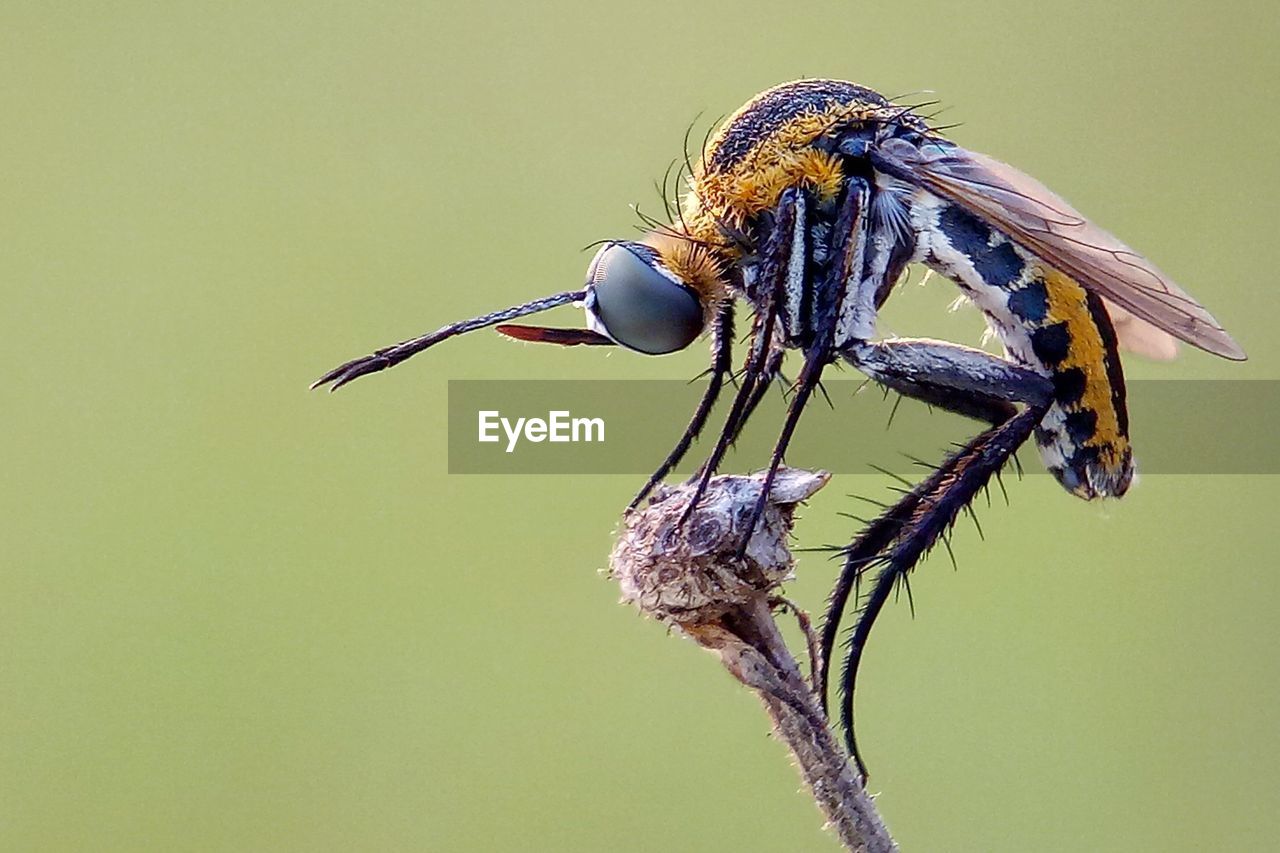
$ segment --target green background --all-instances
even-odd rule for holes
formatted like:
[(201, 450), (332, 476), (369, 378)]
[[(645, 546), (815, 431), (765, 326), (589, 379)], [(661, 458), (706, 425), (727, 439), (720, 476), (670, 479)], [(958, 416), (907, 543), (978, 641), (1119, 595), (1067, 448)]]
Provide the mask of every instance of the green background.
[[(305, 386), (334, 363), (441, 323), (579, 285), (590, 241), (633, 233), (632, 201), (657, 211), (653, 188), (697, 115), (699, 129), (764, 87), (799, 76), (849, 77), (891, 95), (935, 89), (959, 142), (1021, 165), (1151, 257), (1209, 306), (1252, 354), (1244, 366), (1189, 351), (1173, 366), (1129, 360), (1130, 375), (1279, 379), (1272, 264), (1280, 193), (1275, 92), (1280, 21), (1268, 2), (560, 3), (7, 3), (0, 12), (0, 280), (4, 479), (0, 566), (0, 848), (8, 850), (835, 850), (758, 707), (705, 655), (616, 604), (616, 588), (598, 574), (636, 477), (446, 477), (446, 378), (681, 378), (705, 366), (702, 346), (669, 358), (512, 345), (482, 333), (329, 397)], [(1276, 478), (1147, 476), (1122, 503), (1085, 505), (1042, 476), (1012, 486), (1012, 505), (984, 511), (985, 543), (968, 524), (955, 534), (959, 571), (935, 556), (914, 580), (917, 618), (894, 606), (875, 633), (860, 694), (861, 728), (883, 811), (906, 850), (1264, 850), (1280, 832), (1275, 512)], [(882, 328), (976, 343), (982, 325), (974, 312), (945, 313), (955, 289), (937, 280), (898, 294)], [(804, 545), (848, 541), (853, 492), (889, 495), (885, 480), (842, 476), (806, 510), (797, 532)], [(817, 609), (836, 567), (808, 554), (790, 593)], [(677, 434), (687, 412), (658, 411), (652, 428)], [(1142, 412), (1134, 412), (1134, 441), (1142, 458)]]

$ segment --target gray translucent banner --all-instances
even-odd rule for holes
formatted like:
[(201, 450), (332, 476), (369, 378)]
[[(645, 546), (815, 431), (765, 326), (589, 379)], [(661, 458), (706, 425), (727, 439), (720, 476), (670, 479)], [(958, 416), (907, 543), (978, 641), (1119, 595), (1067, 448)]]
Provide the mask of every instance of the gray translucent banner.
[[(448, 472), (459, 474), (650, 474), (679, 439), (705, 387), (705, 381), (597, 380), (453, 380), (448, 383)], [(1151, 380), (1129, 382), (1130, 433), (1139, 470), (1144, 474), (1280, 474), (1280, 381)], [(890, 395), (858, 379), (824, 382), (831, 406), (820, 394), (808, 405), (786, 458), (788, 464), (843, 473), (870, 473), (873, 465), (900, 473), (920, 472), (912, 457), (933, 461), (980, 430), (978, 423)], [(746, 471), (766, 466), (787, 406), (779, 386), (760, 406), (721, 470)], [(706, 456), (719, 432), (735, 389), (726, 386), (699, 443), (695, 444), (677, 473), (688, 473)], [(1043, 472), (1034, 447), (1028, 445), (1019, 454), (1027, 473)]]

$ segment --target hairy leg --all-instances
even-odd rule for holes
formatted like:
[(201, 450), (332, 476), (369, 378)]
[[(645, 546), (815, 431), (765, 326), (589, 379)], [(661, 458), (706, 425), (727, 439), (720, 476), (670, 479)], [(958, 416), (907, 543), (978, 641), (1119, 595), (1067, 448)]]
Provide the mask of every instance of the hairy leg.
[[(841, 720), (849, 748), (864, 778), (867, 771), (857, 750), (853, 724), (853, 697), (858, 667), (869, 633), (889, 594), (964, 510), (1028, 438), (1048, 407), (1052, 391), (1051, 381), (1037, 373), (978, 350), (935, 341), (903, 340), (878, 343), (858, 343), (843, 352), (847, 359), (877, 381), (909, 396), (957, 413), (986, 420), (993, 425), (950, 456), (938, 468), (865, 529), (845, 551), (845, 565), (829, 600), (821, 635), (820, 696), (826, 708), (830, 662), (848, 600), (866, 573), (879, 569), (853, 629), (841, 681)], [(1019, 413), (1015, 404), (1027, 406)]]

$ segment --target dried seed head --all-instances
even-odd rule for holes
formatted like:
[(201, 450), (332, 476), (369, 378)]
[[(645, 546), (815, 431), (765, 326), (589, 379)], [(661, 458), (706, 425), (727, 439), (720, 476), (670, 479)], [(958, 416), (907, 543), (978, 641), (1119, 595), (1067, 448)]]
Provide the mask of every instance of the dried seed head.
[(684, 626), (706, 624), (790, 578), (793, 560), (787, 545), (795, 505), (816, 493), (830, 479), (830, 474), (782, 467), (776, 474), (767, 506), (742, 556), (738, 555), (744, 527), (759, 496), (764, 474), (748, 476), (721, 475), (713, 478), (693, 514), (681, 525), (680, 520), (696, 487), (692, 484), (658, 487), (647, 506), (629, 512), (610, 559), (610, 575), (620, 583), (623, 599), (654, 618)]

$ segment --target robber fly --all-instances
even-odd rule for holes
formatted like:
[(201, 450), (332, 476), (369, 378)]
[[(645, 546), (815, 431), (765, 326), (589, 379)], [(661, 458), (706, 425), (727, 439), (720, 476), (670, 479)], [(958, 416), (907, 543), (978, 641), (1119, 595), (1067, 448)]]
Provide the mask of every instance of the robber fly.
[[(819, 693), (826, 704), (830, 661), (850, 595), (866, 581), (841, 676), (841, 722), (851, 754), (865, 778), (853, 731), (853, 693), (858, 666), (873, 623), (893, 590), (1026, 440), (1033, 437), (1046, 467), (1069, 492), (1086, 499), (1124, 495), (1134, 473), (1119, 345), (1160, 359), (1173, 356), (1177, 339), (1228, 359), (1243, 360), (1246, 355), (1210, 314), (1150, 262), (1087, 219), (1054, 192), (1009, 165), (951, 143), (916, 113), (852, 82), (805, 80), (778, 86), (755, 97), (723, 123), (688, 171), (688, 190), (669, 224), (656, 223), (640, 241), (607, 241), (591, 260), (584, 287), (451, 325), (340, 365), (315, 383), (335, 387), (394, 365), (448, 338), (487, 326), (520, 340), (570, 345), (616, 345), (653, 356), (682, 350), (709, 329), (712, 353), (707, 389), (680, 441), (631, 504), (635, 504), (680, 461), (707, 421), (726, 377), (730, 376), (735, 302), (744, 299), (752, 311), (752, 332), (738, 387), (717, 441), (700, 470), (692, 507), (766, 389), (778, 378), (785, 351), (799, 349), (803, 359), (757, 507), (757, 516), (802, 412), (829, 364), (843, 360), (888, 389), (989, 424), (859, 534), (843, 552), (844, 566), (829, 601), (821, 638)], [(921, 263), (953, 281), (978, 308), (1005, 349), (1004, 357), (952, 343), (923, 339), (876, 339), (877, 313), (911, 263)], [(510, 325), (510, 320), (569, 303), (585, 308), (585, 330)]]

